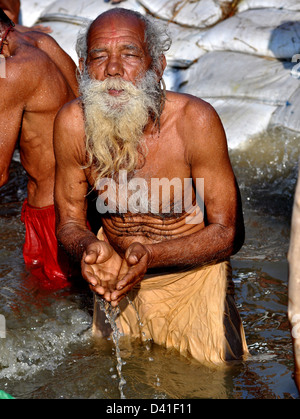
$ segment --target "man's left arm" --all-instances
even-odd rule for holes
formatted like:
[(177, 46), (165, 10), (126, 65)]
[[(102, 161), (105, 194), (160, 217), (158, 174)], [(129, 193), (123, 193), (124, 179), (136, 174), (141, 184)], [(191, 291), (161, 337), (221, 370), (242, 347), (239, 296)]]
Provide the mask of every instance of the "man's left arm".
[(186, 133), (187, 153), (190, 157), (191, 173), (195, 186), (197, 177), (204, 180), (205, 227), (192, 234), (171, 240), (164, 241), (151, 245), (142, 245), (138, 243), (134, 243), (127, 249), (123, 266), (128, 272), (118, 283), (116, 288), (121, 290), (113, 293), (112, 299), (118, 301), (138, 282), (142, 279), (148, 268), (160, 268), (177, 267), (181, 269), (191, 268), (203, 265), (212, 261), (223, 260), (235, 253), (241, 248), (244, 240), (244, 227), (241, 202), (238, 188), (229, 158), (226, 138), (222, 124), (217, 114), (211, 106), (201, 101), (190, 111), (185, 121), (189, 128)]

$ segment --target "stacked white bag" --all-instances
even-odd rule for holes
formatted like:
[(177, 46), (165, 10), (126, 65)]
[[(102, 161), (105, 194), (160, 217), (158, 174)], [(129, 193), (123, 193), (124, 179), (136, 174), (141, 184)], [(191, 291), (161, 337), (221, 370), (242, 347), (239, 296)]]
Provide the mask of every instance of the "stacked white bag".
[[(198, 1), (192, 0), (139, 0), (140, 3), (152, 14), (162, 19), (176, 23), (180, 25), (185, 26), (203, 29), (212, 26), (221, 20), (224, 15), (223, 13), (225, 1), (217, 0), (202, 0)], [(230, 1), (226, 3), (233, 3)]]
[(239, 13), (232, 17), (221, 22), (212, 28), (203, 35), (198, 43), (198, 45), (208, 51), (214, 51), (218, 50), (227, 51), (236, 51), (248, 54), (287, 60), (291, 61), (292, 56), (300, 52), (300, 12), (272, 8), (249, 10)]
[(53, 3), (53, 0), (41, 0), (37, 1), (31, 0), (21, 0), (20, 23), (21, 23), (26, 26), (30, 27), (34, 25), (38, 20), (40, 16), (48, 6), (52, 3)]
[[(272, 125), (277, 125), (298, 131), (300, 127), (297, 105), (298, 90), (300, 85), (300, 80), (291, 76), (291, 71), (295, 65), (291, 60), (300, 50), (300, 12), (273, 8), (248, 10), (239, 13), (221, 22), (201, 35), (197, 45), (208, 52), (186, 73), (186, 82), (180, 90), (184, 92), (196, 94), (212, 103), (212, 99), (217, 97), (221, 100), (215, 106), (224, 124), (228, 136), (229, 146), (234, 147), (239, 146), (254, 134), (258, 134)], [(249, 115), (253, 115), (255, 127), (251, 127), (249, 123)], [(232, 122), (228, 115), (228, 109), (232, 106)], [(253, 0), (252, 4), (257, 4), (258, 0)], [(241, 105), (244, 112), (239, 111)], [(243, 105), (239, 101), (243, 98)], [(248, 0), (249, 7), (252, 1)], [(297, 6), (295, 1), (292, 6)]]
[(274, 8), (283, 9), (289, 10), (300, 11), (300, 4), (298, 0), (271, 0), (273, 1), (267, 0), (240, 0), (238, 3), (237, 7), (237, 11), (240, 12), (250, 9)]

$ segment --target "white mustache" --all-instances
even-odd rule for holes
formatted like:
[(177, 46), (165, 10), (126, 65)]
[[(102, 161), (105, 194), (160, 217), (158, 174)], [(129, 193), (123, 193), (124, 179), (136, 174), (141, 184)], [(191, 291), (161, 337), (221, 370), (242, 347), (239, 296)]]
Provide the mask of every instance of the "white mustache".
[[(122, 91), (124, 94), (124, 98), (129, 96), (132, 97), (136, 97), (140, 95), (143, 90), (142, 88), (134, 86), (131, 82), (122, 79), (116, 78), (114, 79), (106, 79), (103, 81), (99, 81), (94, 79), (90, 79), (91, 84), (93, 89), (95, 89), (98, 93), (109, 94), (110, 90)], [(118, 98), (121, 100), (123, 95)]]

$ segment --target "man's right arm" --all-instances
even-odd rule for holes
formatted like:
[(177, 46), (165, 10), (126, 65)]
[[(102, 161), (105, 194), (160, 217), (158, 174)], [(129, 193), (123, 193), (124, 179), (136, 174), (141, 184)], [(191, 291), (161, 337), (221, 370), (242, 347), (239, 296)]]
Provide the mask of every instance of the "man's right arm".
[(88, 182), (83, 169), (84, 161), (84, 132), (82, 111), (77, 100), (74, 100), (63, 107), (57, 115), (54, 126), (54, 148), (56, 163), (56, 169), (54, 195), (57, 218), (57, 238), (63, 245), (69, 254), (76, 260), (80, 261), (87, 246), (92, 242), (97, 240), (93, 233), (87, 228), (87, 217), (86, 219), (87, 205), (86, 197), (88, 190)]
[(74, 100), (63, 107), (56, 117), (54, 128), (54, 146), (56, 162), (55, 188), (54, 195), (57, 220), (56, 232), (58, 240), (72, 257), (81, 262), (82, 275), (93, 288), (92, 289), (109, 300), (121, 267), (122, 259), (107, 242), (98, 240), (94, 234), (87, 228), (87, 202), (86, 197), (88, 190), (88, 182), (83, 167), (85, 163), (85, 136), (82, 110), (78, 100)]

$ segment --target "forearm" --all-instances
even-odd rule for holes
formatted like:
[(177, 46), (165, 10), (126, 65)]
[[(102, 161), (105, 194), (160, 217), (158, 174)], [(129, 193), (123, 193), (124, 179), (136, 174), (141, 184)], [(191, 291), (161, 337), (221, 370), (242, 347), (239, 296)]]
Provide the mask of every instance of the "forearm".
[(151, 245), (146, 246), (149, 253), (149, 257), (148, 268), (158, 268), (177, 267), (182, 269), (200, 266), (218, 260), (223, 260), (227, 258), (238, 251), (242, 245), (243, 241), (243, 231), (236, 233), (235, 229), (221, 226), (222, 225), (212, 224), (197, 232), (187, 236), (172, 240), (168, 240)]
[(57, 226), (57, 239), (62, 245), (70, 256), (77, 261), (81, 261), (83, 255), (87, 247), (91, 244), (99, 241), (95, 235), (87, 228), (73, 222), (70, 222), (62, 226)]

